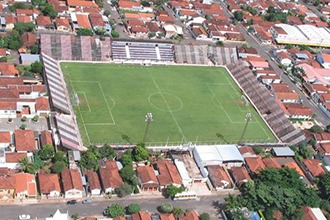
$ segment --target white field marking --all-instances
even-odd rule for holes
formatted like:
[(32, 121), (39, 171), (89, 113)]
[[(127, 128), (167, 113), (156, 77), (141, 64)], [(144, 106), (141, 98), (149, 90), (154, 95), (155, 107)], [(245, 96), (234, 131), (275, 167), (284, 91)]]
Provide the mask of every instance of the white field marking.
[(87, 123), (84, 125), (91, 126), (106, 126), (111, 125), (111, 126), (115, 124), (111, 123)]
[(169, 112), (172, 116), (174, 120), (174, 121), (176, 124), (178, 129), (182, 135), (183, 139), (187, 140), (186, 139), (185, 136), (176, 118), (171, 110), (171, 109), (166, 100), (164, 96), (163, 95), (163, 94), (154, 78), (150, 72), (150, 75), (155, 85), (163, 99), (163, 100), (167, 107)]
[[(245, 113), (250, 111), (246, 108), (244, 109), (242, 109), (241, 105), (237, 104), (238, 109), (242, 112)], [(236, 98), (234, 97), (233, 96), (230, 92), (229, 94), (230, 96), (233, 101), (235, 102), (235, 100), (237, 100), (239, 99), (234, 99)], [(241, 100), (242, 100), (240, 97), (239, 100)]]
[(111, 109), (113, 109), (115, 107), (116, 103), (114, 99), (113, 100), (112, 96), (106, 95), (106, 97), (110, 98), (113, 104), (110, 108)]
[[(151, 100), (151, 97), (154, 95), (160, 94), (162, 96), (159, 92), (155, 93), (151, 93), (148, 97), (148, 101), (150, 105), (159, 110), (164, 112), (168, 112), (168, 110), (165, 110), (153, 104)], [(165, 94), (175, 97), (178, 101), (179, 100), (180, 104), (180, 108), (173, 110), (171, 111), (173, 112), (177, 112), (181, 110), (182, 110), (183, 106), (184, 106), (182, 101), (181, 98), (179, 98), (179, 97), (166, 92), (162, 93)]]
[(86, 101), (87, 106), (89, 110), (87, 111), (80, 111), (83, 112), (91, 112), (91, 109), (86, 95), (85, 92), (81, 91), (77, 91), (76, 94), (80, 94), (79, 93), (83, 94)]
[(91, 144), (91, 143), (89, 135), (85, 124), (81, 110), (79, 105), (78, 104), (79, 112), (79, 113), (81, 117), (84, 129), (89, 143), (90, 146)]
[(103, 89), (100, 82), (98, 81), (99, 86), (101, 90), (104, 100), (108, 109), (113, 122), (113, 126), (114, 125), (116, 124), (110, 108), (106, 99), (106, 97), (104, 93)]
[[(114, 118), (112, 114), (111, 109), (108, 104), (107, 100), (100, 82), (98, 81), (71, 81), (74, 83), (96, 83), (98, 84), (103, 97), (105, 103), (111, 118), (112, 122), (113, 123), (108, 123), (114, 125), (116, 124)], [(86, 124), (91, 124), (95, 125), (99, 123), (88, 123)], [(103, 124), (102, 122), (101, 125)], [(80, 111), (80, 108), (79, 109)]]

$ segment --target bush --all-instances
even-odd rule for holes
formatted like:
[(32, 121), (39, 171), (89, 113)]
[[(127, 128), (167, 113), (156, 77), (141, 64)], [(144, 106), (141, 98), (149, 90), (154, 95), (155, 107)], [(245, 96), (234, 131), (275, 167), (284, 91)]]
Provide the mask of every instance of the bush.
[(263, 148), (259, 146), (256, 146), (252, 148), (255, 154), (259, 155), (260, 154), (264, 153), (264, 149)]
[(210, 217), (208, 213), (203, 213), (199, 216), (200, 220), (210, 220)]
[(4, 56), (0, 58), (0, 62), (7, 62), (7, 58), (8, 57)]
[(310, 128), (310, 131), (314, 133), (319, 133), (323, 132), (322, 126), (321, 128), (319, 125), (314, 125), (314, 126)]
[(172, 212), (175, 217), (179, 217), (183, 215), (184, 213), (184, 212), (181, 208), (177, 207), (175, 207), (172, 211)]
[(22, 122), (25, 122), (27, 119), (26, 115), (25, 117), (24, 115), (21, 119)]
[(159, 209), (160, 212), (163, 213), (169, 213), (173, 211), (173, 205), (170, 203), (165, 203), (161, 205)]
[(122, 198), (120, 197), (124, 197), (131, 194), (132, 192), (132, 188), (129, 184), (125, 183), (124, 182), (124, 186), (123, 184), (122, 186), (115, 189), (115, 193), (119, 196), (118, 197)]
[(77, 35), (82, 36), (93, 36), (94, 34), (94, 33), (91, 29), (85, 28), (81, 28), (77, 31)]
[(107, 17), (111, 14), (110, 10), (105, 10), (103, 14), (104, 15)]
[(51, 171), (54, 173), (60, 174), (64, 169), (66, 165), (65, 164), (63, 161), (56, 161), (51, 168)]
[(32, 119), (33, 122), (38, 122), (39, 118), (38, 114), (37, 116), (36, 114)]
[(20, 129), (25, 130), (27, 126), (26, 124), (22, 124), (20, 127)]
[(112, 204), (112, 205), (108, 207), (105, 211), (107, 215), (113, 218), (116, 217), (120, 216), (124, 216), (125, 214), (125, 209), (122, 205), (116, 204)]
[(128, 214), (133, 214), (139, 212), (141, 209), (140, 205), (136, 203), (133, 203), (127, 206), (127, 210)]
[(118, 38), (120, 36), (119, 32), (118, 32), (114, 30), (111, 31), (111, 36), (114, 38)]

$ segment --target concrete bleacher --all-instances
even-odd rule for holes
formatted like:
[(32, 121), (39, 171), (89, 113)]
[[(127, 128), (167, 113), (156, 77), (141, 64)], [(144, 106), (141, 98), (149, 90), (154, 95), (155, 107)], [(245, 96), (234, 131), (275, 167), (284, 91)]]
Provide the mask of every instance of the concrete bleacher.
[(272, 130), (280, 140), (284, 143), (293, 144), (291, 145), (297, 144), (305, 140), (305, 137), (301, 131), (296, 129), (286, 117), (282, 109), (278, 105), (273, 97), (268, 93), (266, 88), (261, 85), (257, 80), (250, 69), (247, 66), (243, 61), (237, 63), (228, 65), (227, 66), (232, 75), (238, 83), (254, 106), (267, 123)]
[(165, 43), (158, 43), (140, 42), (118, 41), (112, 41), (112, 60), (139, 60), (144, 61), (146, 60), (151, 61), (174, 62), (173, 44)]

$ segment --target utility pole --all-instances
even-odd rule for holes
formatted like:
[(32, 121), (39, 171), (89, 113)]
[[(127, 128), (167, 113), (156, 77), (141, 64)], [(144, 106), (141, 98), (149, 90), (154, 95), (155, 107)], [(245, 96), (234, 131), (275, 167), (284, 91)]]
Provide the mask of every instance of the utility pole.
[(143, 139), (143, 143), (145, 143), (147, 134), (150, 124), (153, 120), (153, 116), (152, 113), (147, 113), (145, 116), (145, 120), (147, 123)]
[(242, 134), (238, 143), (240, 146), (242, 143), (242, 141), (246, 132), (247, 128), (248, 125), (252, 118), (252, 114), (249, 112), (247, 113), (246, 113), (245, 117), (246, 123), (242, 132)]

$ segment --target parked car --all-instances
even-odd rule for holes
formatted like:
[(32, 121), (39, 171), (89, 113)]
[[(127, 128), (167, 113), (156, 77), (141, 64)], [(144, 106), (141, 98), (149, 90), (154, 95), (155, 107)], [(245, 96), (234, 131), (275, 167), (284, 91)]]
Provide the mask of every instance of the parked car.
[(20, 214), (18, 218), (21, 220), (27, 220), (31, 219), (31, 216), (26, 214), (21, 214), (21, 216)]
[(92, 203), (92, 200), (88, 199), (86, 199), (82, 201), (83, 204), (87, 204)]
[(73, 205), (77, 204), (77, 201), (75, 200), (71, 200), (67, 201), (68, 206), (69, 205)]

